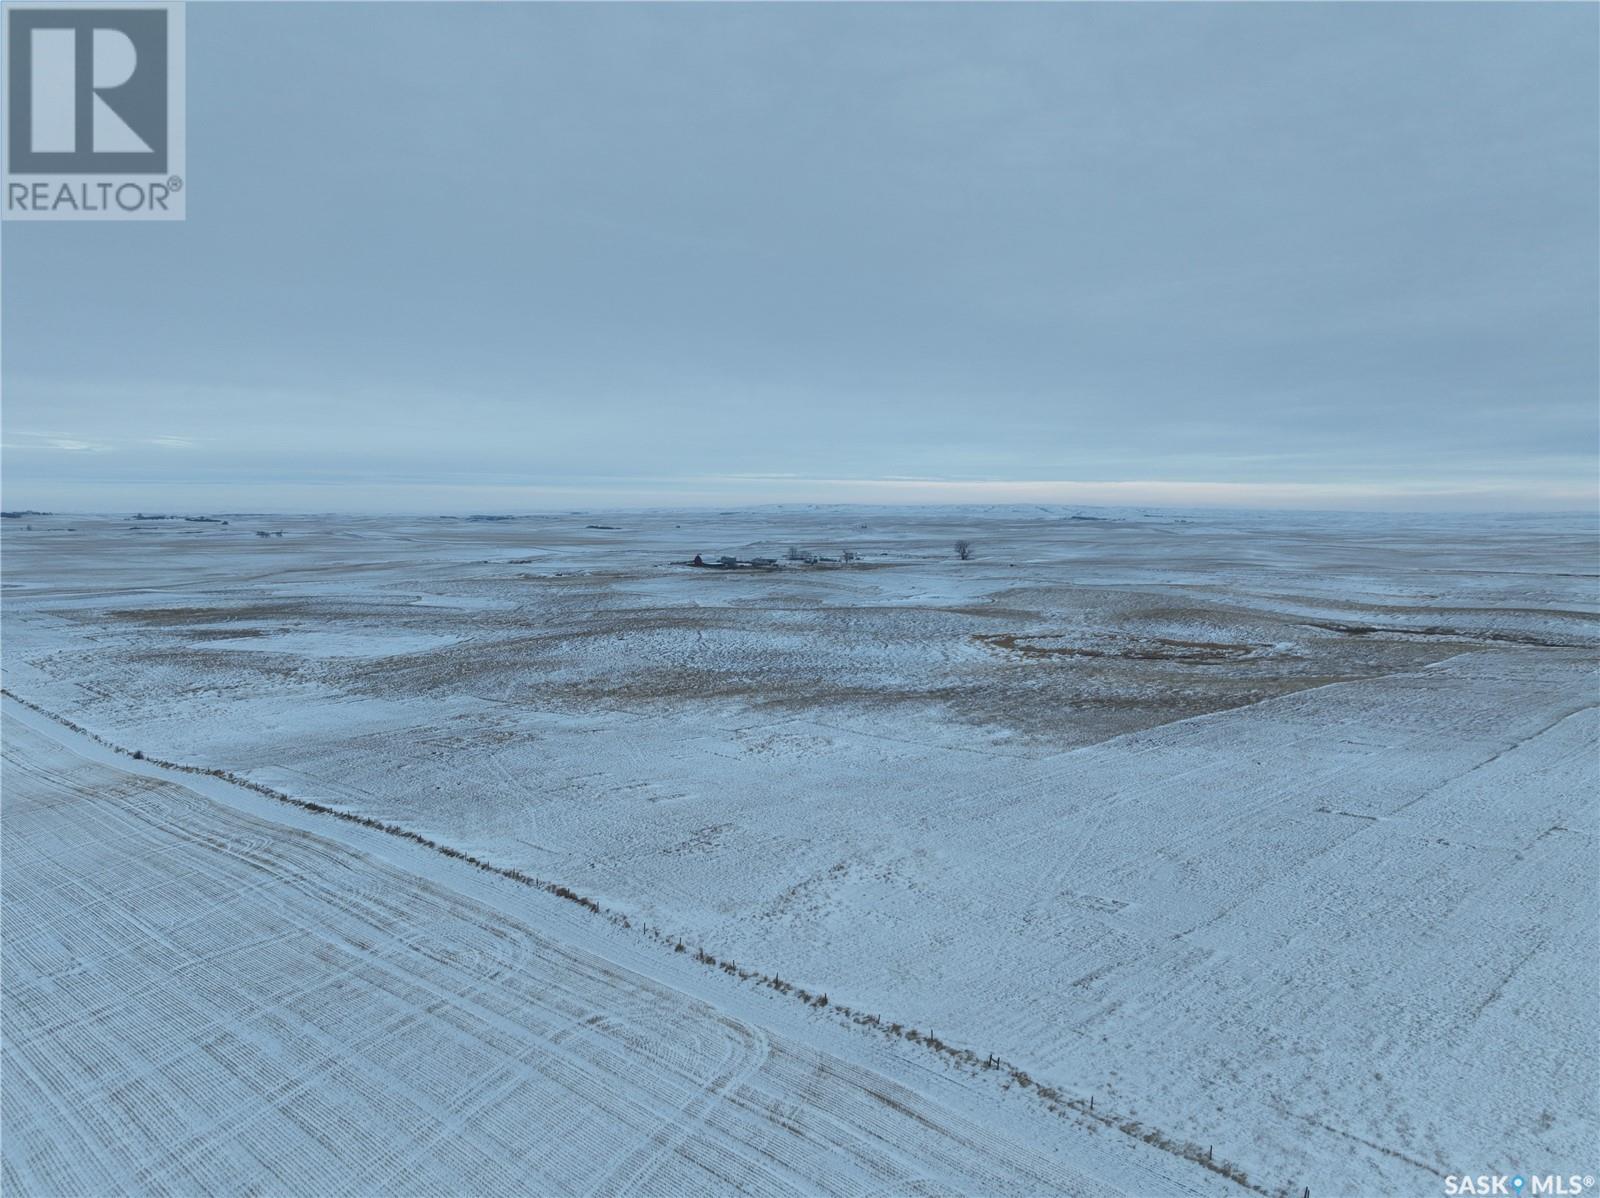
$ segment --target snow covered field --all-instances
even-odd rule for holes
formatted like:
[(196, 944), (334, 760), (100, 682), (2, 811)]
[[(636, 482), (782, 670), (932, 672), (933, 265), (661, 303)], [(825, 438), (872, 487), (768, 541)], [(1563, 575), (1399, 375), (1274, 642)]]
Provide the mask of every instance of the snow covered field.
[(442, 868), (422, 849), (392, 865), (301, 830), (292, 831), (196, 793), (150, 767), (125, 770), (21, 709), (7, 709), (5, 762), (12, 791), (6, 814), (6, 1054), (4, 1182), (8, 1193), (212, 1192), (335, 1193), (670, 1193), (745, 1192), (1096, 1193), (1104, 1188), (1029, 1146), (873, 1071), (744, 1020), (531, 927), (460, 892), (471, 867)]
[[(1580, 517), (1380, 517), (1015, 509), (818, 509), (549, 515), (504, 521), (229, 516), (229, 525), (80, 517), (4, 522), (6, 686), (13, 695), (149, 758), (204, 767), (402, 829), (590, 898), (606, 915), (444, 860), (431, 850), (257, 796), (207, 777), (208, 798), (125, 757), (68, 767), (60, 727), (16, 703), (34, 733), (6, 732), (6, 1180), (28, 1193), (241, 1178), (256, 1147), (286, 1170), (268, 1188), (332, 1189), (353, 1160), (381, 1161), (356, 1184), (548, 1189), (702, 1188), (723, 1158), (756, 1168), (723, 1184), (846, 1190), (932, 1182), (958, 1192), (1091, 1187), (1140, 1194), (1206, 1192), (1438, 1194), (1451, 1173), (1596, 1171), (1599, 1075), (1595, 523)], [(121, 1159), (99, 1155), (118, 1125), (98, 1123), (119, 1085), (170, 1113)], [(864, 1147), (838, 1130), (896, 1117), (854, 1070), (887, 1077), (932, 1110)], [(336, 1103), (353, 1142), (277, 1151), (305, 1115), (288, 1093)], [(861, 560), (722, 572), (688, 567), (691, 555), (783, 558), (788, 546)], [(195, 1134), (184, 1105), (256, 1114), (264, 1138)], [(180, 1007), (107, 998), (177, 976), (194, 979)], [(478, 1110), (539, 1115), (497, 1151)], [(617, 1129), (592, 1138), (540, 1149), (565, 1117)], [(229, 1079), (229, 1051), (272, 1055), (275, 1074)], [(317, 1014), (344, 978), (356, 991), (342, 1031)], [(42, 1069), (85, 1026), (81, 1071)], [(794, 1155), (772, 1165), (772, 1112), (780, 1108)], [(211, 959), (204, 937), (261, 946)], [(750, 1038), (789, 1045), (775, 1054), (752, 1064)], [(406, 1125), (383, 1105), (415, 1089)], [(971, 537), (979, 557), (955, 561), (954, 538)], [(213, 895), (239, 896), (202, 921)]]

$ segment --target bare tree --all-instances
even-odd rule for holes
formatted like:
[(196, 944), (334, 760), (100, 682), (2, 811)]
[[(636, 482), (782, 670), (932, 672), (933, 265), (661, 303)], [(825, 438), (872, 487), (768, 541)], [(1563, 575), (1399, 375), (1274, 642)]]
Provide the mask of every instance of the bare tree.
[(799, 561), (803, 560), (803, 552), (796, 546), (791, 546), (787, 548), (786, 559), (790, 561)]
[(955, 541), (954, 549), (958, 559), (965, 561), (973, 558), (975, 550), (973, 543), (964, 539)]
[(855, 562), (859, 559), (859, 555), (857, 551), (849, 548), (842, 550), (841, 556), (843, 561), (847, 563)]

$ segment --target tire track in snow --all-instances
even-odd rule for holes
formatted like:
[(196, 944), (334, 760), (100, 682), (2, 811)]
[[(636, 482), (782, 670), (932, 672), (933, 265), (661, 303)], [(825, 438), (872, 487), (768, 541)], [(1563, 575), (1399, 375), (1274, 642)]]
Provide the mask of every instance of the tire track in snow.
[[(721, 1169), (769, 1190), (862, 1191), (866, 1177), (908, 1192), (933, 1185), (962, 1192), (1083, 1193), (1108, 1190), (921, 1098), (884, 1104), (895, 1083), (787, 1041), (781, 1052), (826, 1079), (800, 1138), (773, 1123), (748, 1093), (785, 1087), (766, 1033), (629, 971), (547, 938), (443, 887), (304, 833), (263, 823), (166, 782), (156, 802), (127, 801), (118, 770), (83, 760), (38, 769), (63, 749), (8, 718), (5, 847), (7, 1060), (5, 1174), (18, 1193), (104, 1193), (169, 1187), (361, 1193), (381, 1188), (615, 1193), (659, 1189), (728, 1190)], [(883, 1124), (880, 1142), (843, 1141), (856, 1116), (830, 1125), (825, 1112), (868, 1110)], [(158, 894), (163, 915), (188, 902), (213, 917), (151, 918), (143, 898)], [(617, 1010), (622, 1019), (573, 1034), (575, 1014)], [(83, 878), (78, 903), (61, 886), (69, 870)], [(180, 857), (204, 865), (174, 875), (168, 866)], [(345, 890), (358, 871), (374, 876), (370, 886)], [(61, 1135), (77, 1145), (71, 1153), (49, 1151)], [(800, 1149), (785, 1167), (773, 1144)], [(511, 1144), (497, 1137), (516, 1124), (525, 1132)]]

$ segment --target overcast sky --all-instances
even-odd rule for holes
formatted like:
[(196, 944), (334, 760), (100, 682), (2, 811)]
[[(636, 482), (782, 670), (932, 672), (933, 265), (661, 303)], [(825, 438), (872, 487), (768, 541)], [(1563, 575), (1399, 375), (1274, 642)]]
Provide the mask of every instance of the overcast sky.
[(9, 223), (4, 230), (4, 494), (7, 507), (458, 511), (685, 502), (1005, 500), (1401, 508), (1586, 508), (1595, 502), (1600, 351), (1599, 7), (1588, 5), (205, 5), (188, 6), (188, 220), (183, 223)]

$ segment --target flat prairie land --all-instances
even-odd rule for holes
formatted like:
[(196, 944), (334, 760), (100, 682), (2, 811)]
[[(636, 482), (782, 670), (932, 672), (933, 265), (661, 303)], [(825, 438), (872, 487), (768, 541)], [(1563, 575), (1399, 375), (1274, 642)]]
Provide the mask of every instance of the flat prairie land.
[(1103, 1188), (1022, 1142), (869, 1069), (735, 1016), (525, 924), (452, 888), (452, 867), (418, 858), (409, 870), (203, 796), (150, 768), (134, 772), (74, 753), (72, 740), (24, 714), (6, 717), (6, 1054), (4, 1179), (8, 1193), (218, 1192), (335, 1193), (855, 1193), (882, 1189), (929, 1193), (1097, 1194)]
[[(1450, 1174), (1596, 1172), (1600, 941), (1596, 526), (1586, 516), (1421, 517), (1055, 509), (778, 508), (730, 512), (579, 513), (500, 520), (226, 516), (228, 524), (90, 517), (5, 521), (6, 1181), (26, 1193), (238, 1187), (249, 1176), (278, 1192), (463, 1188), (552, 1192), (812, 1191), (1439, 1194)], [(693, 569), (694, 553), (780, 559), (777, 569)], [(833, 560), (787, 562), (790, 546)]]

